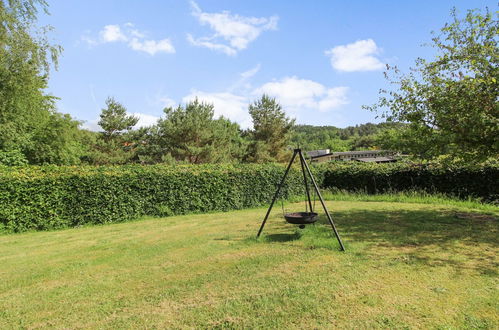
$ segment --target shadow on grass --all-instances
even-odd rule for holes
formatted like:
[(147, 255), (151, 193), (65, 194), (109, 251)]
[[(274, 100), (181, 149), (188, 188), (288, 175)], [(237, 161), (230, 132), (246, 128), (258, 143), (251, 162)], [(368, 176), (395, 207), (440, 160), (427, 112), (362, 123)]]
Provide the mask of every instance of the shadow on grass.
[(285, 242), (299, 240), (302, 236), (300, 232), (296, 231), (295, 233), (289, 234), (282, 233), (280, 234), (271, 234), (267, 235), (264, 237), (265, 241), (272, 242)]
[[(471, 244), (481, 243), (498, 244), (497, 232), (499, 227), (497, 219), (478, 220), (474, 217), (464, 218), (451, 211), (400, 210), (396, 211), (367, 211), (334, 212), (333, 217), (340, 231), (347, 235), (350, 240), (358, 240), (382, 243), (395, 246), (420, 246), (437, 244), (444, 248), (450, 243), (458, 241)], [(320, 222), (326, 224), (326, 220), (322, 215)]]
[[(465, 214), (447, 210), (360, 210), (336, 212), (332, 212), (333, 219), (348, 251), (350, 245), (354, 254), (365, 257), (378, 257), (385, 258), (388, 263), (422, 264), (432, 266), (449, 266), (458, 271), (469, 269), (476, 270), (485, 275), (494, 276), (498, 274), (499, 265), (497, 261), (496, 252), (499, 245), (498, 233), (499, 225), (499, 220), (495, 216), (478, 217), (473, 213)], [(329, 247), (334, 248), (337, 244), (326, 218), (322, 213), (316, 225), (308, 227), (302, 231), (297, 230), (293, 233), (293, 226), (283, 223), (275, 224), (276, 219), (269, 219), (275, 223), (265, 228), (265, 241), (274, 242), (280, 242), (301, 240), (308, 247)], [(283, 230), (289, 230), (291, 234), (282, 234)], [(273, 234), (272, 231), (277, 229), (281, 234)], [(330, 238), (331, 244), (326, 238)]]

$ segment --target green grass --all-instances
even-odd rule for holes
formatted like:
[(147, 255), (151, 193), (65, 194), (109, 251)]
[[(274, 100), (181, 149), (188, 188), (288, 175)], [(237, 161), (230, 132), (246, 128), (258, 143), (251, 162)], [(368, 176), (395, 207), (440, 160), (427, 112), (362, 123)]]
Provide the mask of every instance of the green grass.
[[(48, 232), (38, 232), (0, 236), (0, 328), (305, 328), (382, 328), (493, 329), (499, 327), (498, 260), (498, 207), (484, 210), (464, 204), (440, 204), (364, 201), (327, 201), (347, 249), (341, 253), (323, 216), (318, 224), (301, 230), (284, 222), (278, 205), (270, 218), (261, 239), (254, 238), (265, 212), (264, 208), (213, 214), (178, 216), (160, 219), (146, 219), (125, 223)], [(292, 211), (303, 209), (303, 203), (285, 205), (285, 210)]]
[[(331, 191), (323, 193), (323, 197), (327, 200), (342, 201), (366, 201), (389, 202), (420, 203), (418, 204), (436, 204), (450, 206), (463, 209), (481, 211), (497, 212), (499, 206), (496, 204), (483, 202), (477, 198), (460, 199), (456, 197), (452, 197), (441, 193), (429, 193), (422, 191), (407, 191), (373, 194), (368, 194), (365, 192), (351, 192), (339, 190), (340, 191)], [(304, 200), (301, 196), (299, 200), (295, 198), (295, 201)]]

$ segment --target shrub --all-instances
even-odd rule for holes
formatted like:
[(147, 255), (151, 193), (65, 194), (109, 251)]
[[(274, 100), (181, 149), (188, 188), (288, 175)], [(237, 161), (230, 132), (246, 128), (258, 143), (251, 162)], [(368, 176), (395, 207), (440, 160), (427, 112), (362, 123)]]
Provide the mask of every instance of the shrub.
[[(43, 166), (11, 167), (0, 166), (0, 231), (14, 232), (32, 230), (41, 230), (125, 221), (145, 215), (164, 216), (197, 212), (225, 211), (267, 205), (271, 200), (285, 169), (282, 165), (270, 164), (264, 165), (246, 164), (242, 165), (189, 165), (171, 166), (157, 165), (143, 166), (137, 165), (98, 167)], [(317, 181), (322, 187), (353, 191), (365, 191), (369, 193), (414, 190), (443, 193), (463, 197), (479, 197), (491, 201), (498, 199), (499, 169), (497, 165), (447, 168), (437, 165), (383, 164), (333, 163), (311, 166)], [(303, 179), (298, 163), (294, 165), (280, 196), (286, 198), (304, 194)]]
[[(14, 168), (0, 168), (0, 227), (7, 231), (40, 230), (124, 221), (144, 215), (159, 216), (197, 212), (224, 211), (259, 206), (269, 203), (284, 172), (284, 167), (279, 165), (219, 165), (145, 166), (134, 165), (130, 166), (95, 167), (59, 167), (53, 166)], [(290, 171), (290, 176), (283, 188), (281, 196), (286, 198), (303, 192), (302, 177), (297, 166)]]
[(434, 163), (421, 164), (394, 163), (390, 164), (338, 163), (329, 164), (323, 173), (324, 177), (323, 182), (324, 187), (352, 191), (362, 191), (372, 194), (399, 191), (424, 191), (430, 193), (441, 193), (462, 198), (474, 197), (489, 202), (496, 201), (499, 197), (499, 168), (496, 164), (464, 166), (446, 166)]
[(0, 150), (0, 165), (11, 166), (21, 166), (29, 164), (23, 153), (19, 150)]

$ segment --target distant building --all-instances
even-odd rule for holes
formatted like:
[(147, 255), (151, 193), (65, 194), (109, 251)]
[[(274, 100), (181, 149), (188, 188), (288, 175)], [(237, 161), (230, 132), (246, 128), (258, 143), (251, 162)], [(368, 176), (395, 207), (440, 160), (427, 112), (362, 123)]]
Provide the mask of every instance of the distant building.
[(312, 162), (346, 161), (372, 162), (379, 163), (383, 163), (396, 162), (399, 155), (395, 152), (386, 150), (366, 150), (364, 151), (357, 151), (339, 152), (316, 154), (311, 156), (309, 151), (307, 154), (311, 159)]
[(306, 154), (309, 158), (317, 157), (318, 156), (330, 154), (330, 149), (321, 149), (323, 150), (319, 150), (307, 151)]

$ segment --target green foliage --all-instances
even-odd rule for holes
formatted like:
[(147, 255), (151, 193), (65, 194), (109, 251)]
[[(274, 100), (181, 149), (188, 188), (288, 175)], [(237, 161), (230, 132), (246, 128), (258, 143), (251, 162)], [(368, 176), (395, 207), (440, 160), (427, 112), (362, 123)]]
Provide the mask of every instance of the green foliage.
[(332, 126), (296, 125), (291, 132), (291, 146), (298, 146), (306, 151), (322, 149), (329, 149), (333, 152), (349, 151), (354, 150), (385, 149), (391, 149), (383, 145), (384, 140), (378, 139), (379, 135), (389, 130), (396, 132), (403, 129), (405, 125), (401, 123), (389, 122), (384, 122), (377, 124), (368, 123), (344, 128), (339, 128)]
[(104, 130), (103, 134), (106, 140), (111, 140), (115, 139), (120, 136), (123, 132), (127, 131), (137, 124), (138, 118), (131, 115), (127, 115), (127, 110), (122, 104), (118, 102), (112, 97), (108, 97), (105, 102), (106, 104), (106, 108), (102, 109), (100, 116), (101, 120), (97, 123)]
[[(9, 231), (39, 230), (124, 221), (145, 215), (160, 216), (198, 212), (224, 211), (266, 205), (270, 202), (285, 169), (282, 165), (268, 164), (264, 165), (246, 164), (242, 165), (188, 165), (166, 166), (162, 165), (142, 166), (137, 165), (98, 167), (59, 167), (53, 166), (33, 167), (0, 167), (0, 226)], [(499, 200), (499, 165), (445, 168), (435, 165), (418, 166), (409, 164), (382, 164), (334, 163), (312, 166), (316, 180), (323, 188), (365, 192), (369, 193), (416, 190), (454, 195), (462, 198), (477, 197), (490, 201)], [(304, 197), (303, 180), (298, 163), (294, 165), (279, 198)]]
[(0, 149), (11, 150), (16, 149), (24, 151), (25, 146), (31, 142), (31, 132), (38, 127), (40, 122), (45, 122), (53, 105), (53, 98), (43, 93), (47, 86), (47, 82), (51, 59), (56, 60), (60, 49), (49, 44), (42, 28), (41, 33), (33, 37), (32, 32), (36, 20), (37, 4), (44, 6), (44, 2), (38, 1), (0, 1)]
[(91, 135), (87, 133), (86, 140), (89, 145), (89, 149), (83, 157), (84, 163), (95, 165), (123, 165), (132, 162), (132, 158), (136, 156), (132, 148), (126, 145), (128, 143), (122, 138), (105, 140), (102, 135)]
[(148, 147), (142, 148), (153, 152), (151, 156), (159, 162), (171, 159), (176, 161), (196, 164), (207, 163), (229, 163), (236, 162), (241, 159), (243, 150), (243, 143), (241, 138), (239, 126), (224, 118), (214, 119), (214, 104), (200, 102), (196, 99), (183, 107), (179, 105), (176, 109), (171, 107), (164, 109), (165, 116), (159, 120), (157, 126), (153, 127), (144, 139)]
[(434, 36), (432, 46), (437, 49), (437, 56), (432, 62), (418, 57), (415, 68), (409, 75), (404, 75), (396, 68), (388, 68), (387, 78), (399, 88), (394, 91), (381, 91), (382, 96), (375, 106), (366, 108), (373, 110), (383, 109), (382, 116), (391, 120), (408, 122), (410, 130), (402, 135), (410, 137), (408, 141), (402, 140), (401, 148), (413, 147), (409, 141), (415, 141), (413, 153), (429, 159), (445, 154), (471, 161), (479, 161), (499, 155), (499, 141), (497, 137), (499, 130), (499, 45), (499, 12), (494, 12), (471, 10), (461, 20), (453, 9), (452, 14), (453, 22), (445, 25), (440, 34)]
[[(9, 231), (43, 230), (48, 229), (124, 221), (144, 215), (154, 215), (159, 216), (197, 212), (226, 211), (263, 205), (269, 203), (284, 172), (284, 167), (279, 165), (219, 165), (137, 166), (113, 167), (58, 167), (52, 166), (16, 168), (0, 168), (0, 225)], [(282, 192), (283, 198), (303, 193), (301, 172), (296, 168), (290, 172), (290, 176)]]
[(436, 155), (445, 154), (445, 145), (441, 141), (437, 141), (438, 136), (431, 134), (424, 134), (425, 128), (419, 128), (414, 126), (412, 127), (404, 127), (397, 129), (390, 129), (380, 132), (376, 137), (376, 143), (381, 149), (398, 151), (404, 154), (412, 155), (419, 159), (425, 159), (430, 154)]
[(290, 131), (294, 124), (295, 120), (287, 117), (281, 105), (274, 99), (264, 94), (260, 99), (249, 105), (249, 112), (252, 118), (254, 130), (251, 133), (251, 142), (249, 146), (247, 158), (248, 161), (260, 163), (272, 161), (285, 161), (289, 153), (286, 149), (288, 145)]
[(131, 140), (138, 135), (131, 130), (133, 126), (137, 124), (138, 118), (127, 114), (126, 108), (112, 97), (108, 97), (105, 102), (107, 106), (101, 111), (99, 124), (105, 131), (97, 133), (89, 131), (82, 131), (81, 134), (86, 149), (84, 154), (81, 158), (84, 163), (96, 165), (108, 165), (125, 164), (131, 162), (136, 157), (135, 148), (136, 144)]
[(7, 151), (0, 151), (0, 165), (11, 166), (21, 166), (29, 164), (23, 153), (19, 150), (11, 150)]
[(47, 33), (51, 27), (37, 27), (35, 23), (38, 9), (47, 10), (46, 1), (26, 0), (11, 0), (9, 1), (0, 1), (0, 151), (5, 154), (11, 154), (22, 153), (24, 159), (33, 164), (51, 163), (56, 164), (77, 164), (83, 151), (83, 147), (77, 138), (79, 123), (73, 120), (67, 115), (62, 115), (55, 112), (54, 97), (46, 94), (49, 71), (52, 63), (57, 64), (57, 58), (62, 48), (49, 44)]
[(434, 163), (421, 164), (401, 163), (378, 164), (353, 162), (349, 163), (336, 162), (326, 165), (323, 183), (324, 187), (350, 191), (359, 191), (371, 194), (402, 191), (423, 191), (431, 193), (439, 193), (464, 198), (475, 197), (490, 202), (497, 202), (499, 198), (499, 164), (495, 164), (463, 166), (446, 166)]
[(79, 128), (80, 122), (72, 119), (70, 115), (56, 112), (50, 112), (49, 116), (31, 133), (31, 142), (25, 148), (25, 154), (30, 164), (46, 164), (69, 165), (76, 165), (81, 162), (80, 158), (84, 153), (85, 147), (82, 140), (82, 133)]

